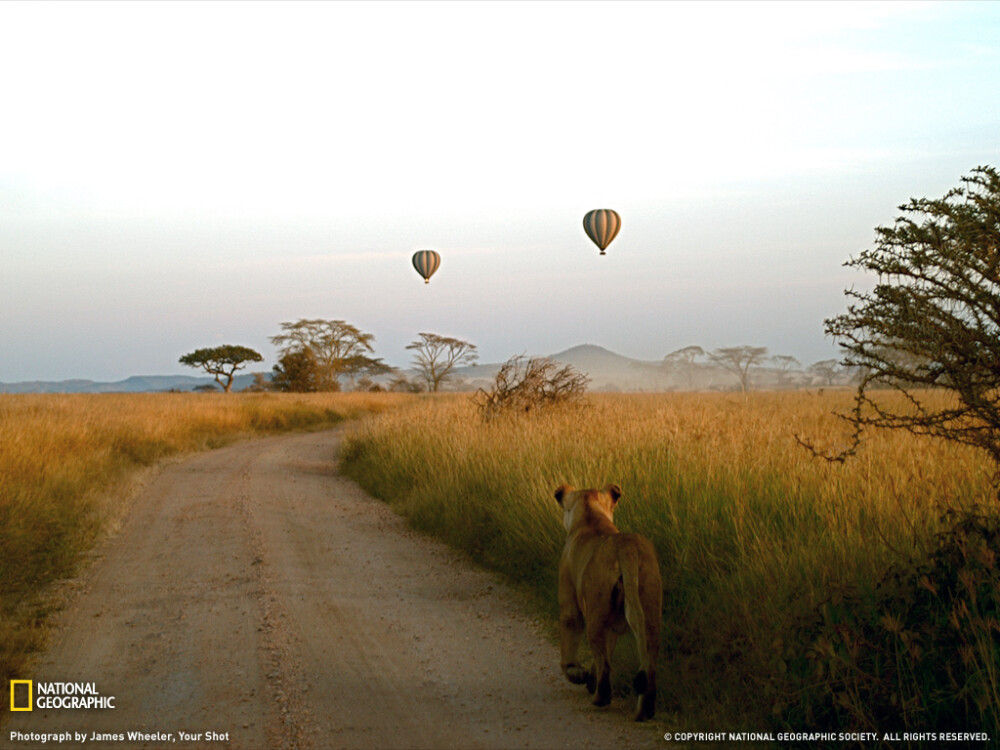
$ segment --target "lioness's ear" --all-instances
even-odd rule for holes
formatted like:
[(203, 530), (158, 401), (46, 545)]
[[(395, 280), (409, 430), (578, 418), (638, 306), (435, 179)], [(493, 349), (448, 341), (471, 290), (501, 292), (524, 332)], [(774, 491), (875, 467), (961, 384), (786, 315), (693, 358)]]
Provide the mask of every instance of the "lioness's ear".
[(603, 491), (607, 493), (611, 496), (614, 503), (617, 503), (622, 495), (622, 491), (620, 487), (616, 484), (609, 484), (604, 487)]
[(554, 496), (559, 503), (562, 504), (563, 496), (573, 488), (566, 484), (562, 484), (555, 491)]

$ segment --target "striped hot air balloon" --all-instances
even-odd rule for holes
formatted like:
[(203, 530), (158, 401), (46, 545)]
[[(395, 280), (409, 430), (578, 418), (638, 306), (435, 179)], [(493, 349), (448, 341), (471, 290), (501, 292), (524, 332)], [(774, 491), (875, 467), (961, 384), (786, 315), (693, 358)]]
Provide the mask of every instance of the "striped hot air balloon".
[(440, 266), (440, 256), (437, 252), (430, 250), (420, 250), (413, 255), (412, 262), (415, 269), (425, 279), (425, 284), (429, 283), (430, 278)]
[(588, 212), (583, 219), (583, 226), (590, 239), (599, 247), (601, 255), (605, 255), (605, 250), (615, 237), (621, 228), (621, 219), (617, 212), (611, 209), (596, 209)]

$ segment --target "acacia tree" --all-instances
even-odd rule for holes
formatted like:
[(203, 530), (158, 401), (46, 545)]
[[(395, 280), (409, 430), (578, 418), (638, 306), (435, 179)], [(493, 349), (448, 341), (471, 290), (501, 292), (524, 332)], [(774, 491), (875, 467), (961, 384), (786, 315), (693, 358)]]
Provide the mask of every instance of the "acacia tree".
[(409, 344), (406, 348), (415, 351), (413, 362), (414, 367), (426, 382), (429, 391), (438, 392), (442, 384), (452, 377), (453, 370), (458, 366), (473, 364), (478, 357), (475, 345), (459, 339), (441, 336), (431, 333), (419, 333), (419, 339)]
[(843, 371), (838, 360), (834, 359), (828, 359), (815, 362), (808, 367), (806, 371), (821, 378), (827, 386), (832, 386), (837, 378)]
[(342, 388), (340, 380), (342, 376), (354, 377), (365, 372), (367, 367), (376, 370), (386, 366), (378, 359), (367, 356), (373, 352), (374, 335), (364, 332), (342, 320), (301, 319), (293, 323), (280, 323), (283, 333), (271, 338), (271, 342), (280, 348), (283, 357), (288, 354), (310, 352), (315, 362), (315, 391), (338, 391)]
[(694, 381), (696, 373), (702, 368), (700, 361), (706, 357), (706, 353), (700, 346), (691, 345), (667, 354), (661, 363), (661, 367), (666, 373), (671, 374), (677, 372), (684, 378), (689, 390), (694, 388)]
[(717, 348), (709, 357), (712, 361), (725, 370), (737, 376), (742, 393), (746, 394), (750, 388), (750, 368), (755, 364), (763, 360), (767, 355), (767, 347), (738, 346), (738, 347)]
[(787, 387), (791, 379), (791, 372), (797, 368), (802, 367), (798, 359), (790, 355), (774, 355), (770, 357), (770, 361), (776, 373), (779, 387)]
[(223, 387), (224, 392), (229, 394), (236, 371), (243, 368), (247, 362), (259, 362), (263, 360), (263, 356), (251, 348), (234, 345), (224, 345), (215, 347), (198, 349), (181, 357), (178, 361), (184, 365), (205, 370), (208, 374), (213, 375), (216, 382)]
[[(830, 460), (842, 460), (856, 450), (865, 427), (893, 428), (939, 437), (981, 448), (1000, 466), (1000, 175), (994, 167), (979, 167), (940, 199), (913, 199), (898, 208), (902, 212), (891, 227), (877, 227), (875, 246), (844, 264), (877, 274), (877, 282), (871, 292), (848, 290), (844, 293), (852, 300), (846, 313), (827, 320), (826, 329), (845, 353), (843, 364), (862, 373), (852, 412), (842, 416), (854, 425), (852, 446)], [(891, 401), (879, 397), (887, 388), (902, 394), (903, 399)]]

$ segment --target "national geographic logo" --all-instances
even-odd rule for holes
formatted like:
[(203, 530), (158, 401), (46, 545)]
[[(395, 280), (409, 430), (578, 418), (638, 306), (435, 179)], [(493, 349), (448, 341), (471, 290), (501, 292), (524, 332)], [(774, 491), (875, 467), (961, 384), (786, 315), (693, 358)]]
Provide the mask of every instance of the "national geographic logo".
[(11, 711), (30, 711), (36, 709), (115, 709), (115, 696), (106, 696), (99, 693), (94, 683), (40, 682), (35, 685), (32, 680), (10, 680)]
[[(10, 687), (11, 711), (33, 711), (33, 680), (10, 680)], [(18, 698), (20, 693), (20, 701)]]

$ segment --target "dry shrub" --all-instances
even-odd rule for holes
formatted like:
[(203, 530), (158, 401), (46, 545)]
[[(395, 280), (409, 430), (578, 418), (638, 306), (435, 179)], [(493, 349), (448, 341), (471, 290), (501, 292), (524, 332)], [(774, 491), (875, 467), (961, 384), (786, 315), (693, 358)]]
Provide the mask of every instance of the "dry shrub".
[(480, 416), (487, 422), (503, 414), (522, 414), (564, 405), (579, 403), (589, 384), (589, 378), (568, 364), (561, 367), (555, 361), (545, 358), (529, 358), (519, 355), (511, 358), (501, 366), (489, 391), (480, 388), (475, 396)]

